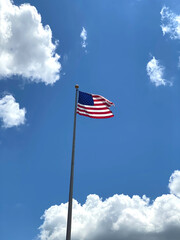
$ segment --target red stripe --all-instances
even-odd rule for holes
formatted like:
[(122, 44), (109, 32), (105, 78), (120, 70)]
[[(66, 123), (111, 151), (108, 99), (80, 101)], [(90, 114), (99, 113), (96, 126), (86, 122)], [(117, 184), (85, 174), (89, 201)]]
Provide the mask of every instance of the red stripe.
[(109, 104), (105, 102), (106, 103), (101, 103), (97, 104), (99, 103), (94, 103), (94, 106), (102, 106), (107, 105), (109, 107), (111, 106)]
[(88, 115), (77, 112), (79, 115), (86, 116), (87, 117), (99, 119), (108, 118), (114, 117), (113, 113), (111, 116), (101, 117), (90, 116)]
[(93, 101), (105, 101), (105, 99), (93, 99)]
[(93, 114), (108, 114), (113, 112), (111, 110), (104, 112), (89, 112), (85, 110), (82, 110), (78, 108), (77, 107), (77, 111), (86, 112), (84, 113)]

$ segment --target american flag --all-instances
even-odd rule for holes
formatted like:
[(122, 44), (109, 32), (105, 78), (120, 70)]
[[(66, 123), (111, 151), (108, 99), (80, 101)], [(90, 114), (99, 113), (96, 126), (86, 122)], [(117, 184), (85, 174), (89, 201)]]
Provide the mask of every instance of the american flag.
[(80, 115), (86, 116), (92, 118), (99, 118), (97, 119), (104, 118), (109, 118), (114, 116), (110, 108), (114, 104), (102, 96), (94, 94), (91, 94), (79, 91), (79, 96), (77, 108), (77, 113)]

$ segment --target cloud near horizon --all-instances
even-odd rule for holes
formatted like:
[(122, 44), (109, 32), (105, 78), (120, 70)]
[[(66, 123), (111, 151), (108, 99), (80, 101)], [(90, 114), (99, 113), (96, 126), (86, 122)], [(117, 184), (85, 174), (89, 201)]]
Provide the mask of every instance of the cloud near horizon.
[(60, 77), (60, 73), (61, 65), (59, 61), (60, 56), (55, 53), (56, 47), (56, 43), (52, 43), (52, 32), (49, 26), (47, 24), (44, 28), (41, 21), (41, 15), (37, 11), (37, 9), (29, 4), (23, 4), (19, 6), (14, 5), (12, 1), (8, 0), (0, 1), (0, 36), (1, 34), (0, 43), (0, 78), (6, 78), (10, 77), (14, 75), (18, 75), (24, 78), (28, 78), (30, 81), (39, 82), (44, 82), (46, 85), (55, 83)]
[(169, 181), (169, 185), (170, 193), (175, 195), (179, 197), (180, 199), (180, 171), (176, 170), (171, 176)]
[[(179, 240), (180, 232), (180, 198), (176, 197), (180, 195), (180, 171), (176, 170), (171, 176), (169, 182), (169, 187), (171, 194), (165, 194), (158, 197), (152, 202), (145, 195), (141, 197), (137, 195), (131, 197), (123, 194), (119, 195), (117, 194), (108, 198), (103, 201), (98, 195), (92, 194), (88, 196), (86, 201), (83, 205), (74, 200), (73, 205), (72, 240), (145, 240)], [(68, 204), (63, 204), (53, 206), (46, 210), (42, 218), (44, 221), (40, 228), (40, 232), (39, 239), (42, 240), (59, 240), (57, 239), (65, 240), (66, 230), (67, 209)]]
[(7, 95), (0, 99), (0, 120), (1, 118), (3, 125), (1, 125), (5, 128), (17, 127), (18, 126), (24, 124), (26, 119), (25, 118), (26, 111), (25, 108), (20, 109), (19, 105), (20, 104), (16, 102), (15, 98), (11, 95)]

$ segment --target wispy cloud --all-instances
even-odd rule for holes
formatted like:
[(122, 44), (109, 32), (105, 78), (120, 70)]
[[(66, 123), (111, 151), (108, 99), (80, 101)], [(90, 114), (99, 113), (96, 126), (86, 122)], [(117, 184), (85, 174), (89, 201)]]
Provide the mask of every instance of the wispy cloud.
[(161, 15), (161, 19), (162, 23), (161, 27), (162, 29), (163, 35), (168, 34), (169, 34), (170, 38), (173, 39), (180, 39), (180, 15), (177, 15), (171, 11), (168, 7), (164, 6), (161, 11), (160, 13)]
[[(171, 194), (162, 195), (158, 197), (151, 203), (149, 198), (144, 195), (143, 197), (136, 195), (132, 197), (125, 195), (115, 195), (103, 201), (98, 195), (88, 195), (86, 202), (82, 205), (75, 200), (74, 199), (73, 208), (72, 239), (91, 240), (137, 240), (150, 240), (154, 239), (159, 240), (179, 240), (180, 232), (180, 198), (176, 197), (180, 194), (180, 188), (174, 187), (176, 185), (180, 183), (180, 171), (175, 171), (171, 177), (169, 186)], [(53, 206), (46, 210), (42, 218), (44, 221), (40, 228), (40, 240), (48, 240), (65, 239), (66, 229), (67, 207), (67, 203), (65, 204), (57, 205)]]
[(85, 28), (83, 26), (80, 36), (82, 39), (82, 40), (81, 44), (83, 48), (86, 48), (87, 46), (87, 41), (86, 43), (87, 37), (87, 32)]
[(153, 84), (155, 84), (156, 87), (163, 85), (163, 86), (170, 85), (171, 87), (172, 83), (164, 79), (164, 73), (165, 69), (164, 66), (160, 65), (159, 60), (157, 60), (154, 56), (148, 63), (146, 68), (148, 76), (149, 76), (150, 80)]
[(21, 125), (25, 123), (25, 116), (26, 112), (25, 108), (20, 109), (19, 105), (20, 104), (16, 102), (15, 98), (11, 95), (7, 95), (1, 99), (0, 100), (0, 118), (2, 121), (4, 129), (5, 128), (9, 128)]
[[(175, 40), (180, 40), (180, 15), (175, 14), (175, 13), (168, 8), (169, 7), (164, 6), (161, 11), (160, 13), (161, 15), (161, 23), (162, 21), (161, 30), (162, 28), (163, 35), (168, 34), (170, 38), (170, 39)], [(180, 56), (179, 59), (178, 68), (180, 68)]]
[(13, 75), (18, 75), (36, 82), (43, 82), (46, 84), (52, 84), (56, 82), (60, 77), (59, 72), (60, 74), (61, 65), (59, 61), (60, 56), (55, 53), (56, 47), (56, 43), (52, 43), (52, 32), (49, 26), (47, 25), (44, 27), (42, 24), (40, 15), (35, 8), (29, 4), (24, 4), (18, 7), (19, 6), (14, 5), (12, 1), (8, 0), (0, 1), (0, 70), (0, 78), (9, 77)]

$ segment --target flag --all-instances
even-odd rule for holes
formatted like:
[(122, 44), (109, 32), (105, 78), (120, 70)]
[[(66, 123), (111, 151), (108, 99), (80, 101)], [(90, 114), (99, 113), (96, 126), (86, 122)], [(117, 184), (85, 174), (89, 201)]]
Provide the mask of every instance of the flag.
[(79, 91), (79, 96), (77, 108), (77, 113), (80, 115), (86, 116), (92, 118), (99, 118), (97, 119), (105, 118), (109, 118), (114, 116), (110, 108), (114, 104), (102, 96), (94, 94), (91, 94)]

